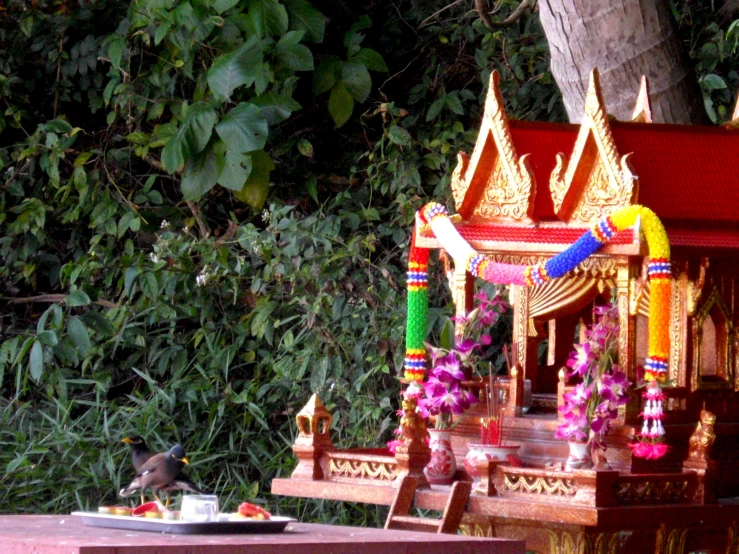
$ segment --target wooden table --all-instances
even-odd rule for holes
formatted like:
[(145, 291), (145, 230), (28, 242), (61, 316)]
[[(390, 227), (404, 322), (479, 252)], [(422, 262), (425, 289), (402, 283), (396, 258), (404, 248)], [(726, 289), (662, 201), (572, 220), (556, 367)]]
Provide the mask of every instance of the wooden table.
[(285, 532), (276, 534), (226, 535), (173, 535), (88, 527), (76, 516), (44, 516), (19, 515), (15, 516), (0, 516), (0, 551), (4, 554), (235, 554), (468, 554), (524, 554), (524, 542), (422, 533), (301, 523), (291, 524)]

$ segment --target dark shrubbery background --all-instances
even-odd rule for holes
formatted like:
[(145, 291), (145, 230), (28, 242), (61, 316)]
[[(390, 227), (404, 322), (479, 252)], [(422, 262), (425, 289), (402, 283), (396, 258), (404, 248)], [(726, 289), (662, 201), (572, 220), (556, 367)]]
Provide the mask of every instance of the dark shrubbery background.
[[(0, 496), (4, 512), (63, 512), (115, 502), (116, 492), (131, 476), (127, 448), (119, 442), (126, 434), (142, 434), (158, 450), (180, 441), (189, 453), (191, 475), (233, 509), (236, 501), (258, 498), (304, 519), (358, 523), (376, 517), (375, 509), (269, 497), (269, 481), (292, 471), (293, 416), (315, 390), (335, 416), (333, 438), (340, 447), (384, 444), (395, 426), (404, 330), (404, 260), (414, 211), (429, 198), (446, 198), (456, 152), (473, 146), (490, 68), (499, 69), (509, 114), (521, 119), (564, 120), (561, 100), (548, 69), (548, 50), (535, 13), (493, 33), (482, 26), (466, 1), (431, 17), (448, 3), (402, 0), (361, 3), (339, 0), (60, 0), (8, 1), (0, 15), (0, 363)], [(718, 27), (708, 2), (677, 2), (674, 10), (702, 83), (709, 112), (718, 122), (728, 119), (737, 85), (737, 25)], [(433, 322), (450, 313), (441, 270), (432, 274)], [(517, 2), (500, 0), (499, 15), (506, 16)]]

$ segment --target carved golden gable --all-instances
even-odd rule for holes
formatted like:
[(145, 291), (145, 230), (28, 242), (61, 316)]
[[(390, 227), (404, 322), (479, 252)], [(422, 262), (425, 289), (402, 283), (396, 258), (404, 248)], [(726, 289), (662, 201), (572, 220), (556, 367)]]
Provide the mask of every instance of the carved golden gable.
[(555, 211), (559, 219), (568, 222), (592, 223), (617, 209), (631, 204), (638, 189), (638, 182), (629, 165), (630, 154), (621, 157), (617, 150), (611, 131), (600, 88), (597, 70), (593, 69), (585, 103), (585, 113), (571, 157), (568, 161), (565, 155), (560, 152), (557, 156), (557, 162), (550, 179), (550, 188)]
[(510, 220), (530, 223), (536, 189), (534, 177), (526, 161), (527, 154), (519, 158), (512, 140), (499, 87), (500, 74), (495, 70), (491, 75), (480, 132), (471, 158), (462, 152), (458, 153), (458, 164), (453, 173), (451, 185), (457, 211), (465, 221), (476, 215), (484, 219)]

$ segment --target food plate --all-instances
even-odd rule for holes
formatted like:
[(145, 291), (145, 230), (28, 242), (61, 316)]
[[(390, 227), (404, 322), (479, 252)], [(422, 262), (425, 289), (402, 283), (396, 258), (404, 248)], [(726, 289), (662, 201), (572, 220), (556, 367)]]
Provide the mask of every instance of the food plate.
[(297, 521), (293, 518), (274, 516), (268, 520), (249, 519), (229, 521), (225, 518), (215, 522), (205, 522), (175, 521), (105, 514), (94, 512), (85, 512), (75, 511), (71, 515), (81, 517), (85, 525), (97, 527), (176, 534), (258, 534), (283, 532), (289, 523)]

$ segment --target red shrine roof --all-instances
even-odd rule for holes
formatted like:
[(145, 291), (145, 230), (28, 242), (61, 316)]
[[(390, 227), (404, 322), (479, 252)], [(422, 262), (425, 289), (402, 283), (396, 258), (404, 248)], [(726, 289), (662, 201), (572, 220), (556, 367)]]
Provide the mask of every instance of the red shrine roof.
[[(460, 220), (455, 224), (464, 238), (478, 243), (481, 249), (504, 250), (537, 245), (545, 251), (571, 243), (606, 214), (633, 204), (641, 204), (653, 210), (663, 222), (673, 246), (694, 249), (705, 248), (739, 250), (739, 103), (734, 115), (733, 128), (653, 124), (644, 80), (632, 122), (620, 122), (608, 117), (600, 90), (597, 71), (593, 71), (585, 101), (585, 111), (580, 125), (514, 121), (507, 117), (498, 85), (500, 77), (496, 71), (492, 75), (478, 139), (471, 156), (461, 153), (450, 183)], [(616, 250), (636, 243), (633, 233), (622, 233), (612, 242)]]
[[(739, 223), (739, 131), (715, 127), (685, 126), (611, 121), (610, 126), (618, 150), (623, 154), (634, 152), (630, 160), (639, 181), (637, 202), (653, 209), (669, 228), (679, 221), (681, 227), (692, 227), (696, 223), (707, 224), (723, 222)], [(531, 153), (528, 159), (536, 179), (537, 187), (534, 210), (535, 218), (542, 220), (556, 220), (549, 185), (549, 178), (555, 166), (557, 153), (568, 155), (572, 152), (579, 129), (578, 125), (512, 121), (508, 122), (518, 154)]]

